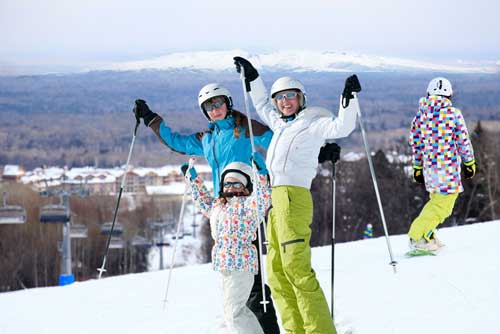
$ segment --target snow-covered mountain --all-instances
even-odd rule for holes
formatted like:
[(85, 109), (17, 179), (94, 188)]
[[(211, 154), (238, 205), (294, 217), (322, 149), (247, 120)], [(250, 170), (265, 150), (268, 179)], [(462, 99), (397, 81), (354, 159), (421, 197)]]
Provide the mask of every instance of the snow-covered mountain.
[[(404, 258), (408, 240), (406, 235), (390, 236), (394, 257), (397, 262), (397, 274), (393, 272), (384, 238), (337, 244), (335, 254), (335, 320), (340, 334), (443, 334), (498, 333), (498, 316), (500, 312), (500, 244), (498, 240), (500, 221), (441, 229), (437, 234), (447, 244), (436, 257)], [(222, 301), (218, 277), (209, 264), (174, 268), (166, 309), (162, 308), (168, 274), (167, 270), (87, 281), (62, 287), (39, 288), (0, 294), (0, 334), (34, 333), (41, 334), (67, 334), (109, 333), (132, 334), (142, 333), (155, 334), (225, 333), (218, 328), (222, 320)], [(328, 300), (330, 295), (330, 247), (313, 248), (312, 263)]]
[(500, 68), (500, 61), (468, 62), (458, 60), (451, 63), (430, 62), (391, 57), (385, 57), (342, 52), (328, 52), (301, 50), (278, 51), (258, 54), (251, 54), (243, 50), (220, 51), (178, 52), (151, 59), (110, 64), (97, 68), (103, 70), (181, 69), (225, 71), (234, 69), (232, 57), (239, 55), (250, 59), (257, 68), (265, 70), (309, 71), (328, 72), (385, 72), (402, 71), (419, 72), (426, 71), (456, 73), (498, 73)]

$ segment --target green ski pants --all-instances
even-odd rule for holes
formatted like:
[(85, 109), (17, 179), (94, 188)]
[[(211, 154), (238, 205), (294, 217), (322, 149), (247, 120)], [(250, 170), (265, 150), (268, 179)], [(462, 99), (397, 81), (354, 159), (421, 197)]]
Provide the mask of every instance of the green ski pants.
[(428, 242), (430, 238), (439, 224), (441, 224), (445, 219), (451, 215), (456, 200), (459, 194), (458, 193), (445, 195), (437, 193), (433, 195), (431, 192), (429, 201), (426, 203), (418, 217), (412, 222), (408, 235), (412, 240), (417, 241), (424, 237)]
[(336, 332), (324, 294), (311, 266), (311, 252), (310, 243), (313, 208), (311, 193), (307, 188), (293, 186), (277, 186), (272, 188), (272, 207), (267, 228), (267, 236), (269, 240), (266, 262), (269, 283), (276, 306), (281, 316), (283, 327), (287, 334), (331, 334)]

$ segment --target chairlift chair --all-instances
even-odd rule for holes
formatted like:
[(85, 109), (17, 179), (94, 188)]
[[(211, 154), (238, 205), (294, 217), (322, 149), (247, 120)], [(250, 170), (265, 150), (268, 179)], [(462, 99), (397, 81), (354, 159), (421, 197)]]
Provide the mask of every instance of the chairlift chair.
[(17, 205), (7, 205), (3, 204), (5, 205), (0, 206), (0, 224), (24, 224), (26, 221), (26, 213), (25, 209), (21, 206)]
[(40, 215), (40, 222), (45, 223), (68, 223), (70, 220), (70, 216), (67, 211), (65, 206), (61, 205), (46, 205), (42, 207)]
[(124, 241), (121, 237), (117, 236), (112, 236), (110, 240), (109, 249), (123, 249), (124, 247)]
[(101, 227), (101, 235), (108, 235), (119, 236), (123, 234), (123, 229), (122, 225), (118, 222), (115, 222), (115, 225), (112, 232), (111, 230), (112, 226), (112, 222), (105, 222)]
[(138, 235), (133, 238), (131, 243), (132, 245), (133, 246), (139, 248), (148, 248), (152, 246), (152, 243), (144, 237)]
[(88, 229), (85, 225), (79, 224), (72, 224), (70, 233), (70, 237), (73, 239), (78, 239), (87, 238), (88, 236)]

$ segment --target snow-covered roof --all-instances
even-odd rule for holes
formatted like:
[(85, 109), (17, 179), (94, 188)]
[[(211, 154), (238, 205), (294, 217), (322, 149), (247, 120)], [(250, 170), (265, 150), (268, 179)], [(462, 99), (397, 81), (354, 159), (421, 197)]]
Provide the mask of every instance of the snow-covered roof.
[(3, 171), (3, 175), (6, 176), (21, 176), (25, 174), (24, 169), (18, 165), (5, 165)]
[[(66, 168), (55, 167), (39, 168), (26, 172), (21, 178), (21, 182), (26, 184), (33, 183), (43, 182), (47, 181), (52, 183), (57, 180), (67, 184), (87, 183), (89, 184), (117, 182), (123, 175), (125, 166), (112, 168), (98, 168), (87, 166), (86, 167)], [(161, 177), (167, 176), (172, 174), (177, 175), (181, 173), (179, 165), (168, 165), (157, 168), (141, 167), (130, 168), (129, 171), (141, 177), (151, 174)], [(211, 173), (210, 166), (200, 164), (195, 166), (199, 173)], [(183, 193), (183, 191), (176, 190), (175, 188), (159, 189), (150, 191), (164, 193)], [(9, 175), (19, 175), (13, 174), (19, 166), (9, 165), (5, 166), (10, 174), (3, 173)]]
[(168, 185), (154, 186), (145, 186), (146, 190), (146, 194), (151, 195), (180, 195), (184, 194), (185, 188), (185, 183), (181, 182), (173, 182)]
[(365, 155), (361, 153), (351, 152), (349, 152), (342, 156), (341, 160), (345, 161), (354, 162), (352, 161), (357, 161), (365, 157)]

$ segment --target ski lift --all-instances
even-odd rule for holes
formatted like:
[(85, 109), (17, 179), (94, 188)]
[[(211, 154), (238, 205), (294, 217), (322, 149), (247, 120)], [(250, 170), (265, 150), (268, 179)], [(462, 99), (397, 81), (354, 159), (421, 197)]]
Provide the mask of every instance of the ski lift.
[(137, 235), (132, 239), (131, 245), (138, 248), (148, 248), (152, 246), (152, 243), (144, 237)]
[(3, 194), (3, 204), (0, 208), (0, 224), (24, 224), (26, 221), (26, 213), (25, 209), (21, 206), (17, 205), (7, 205), (7, 194), (5, 191)]
[(101, 227), (101, 235), (108, 235), (119, 236), (123, 234), (123, 229), (122, 225), (118, 222), (115, 222), (115, 225), (112, 231), (111, 232), (112, 226), (112, 222), (105, 222)]
[(117, 236), (112, 236), (110, 240), (109, 249), (123, 249), (124, 247), (124, 242), (122, 238)]
[(67, 211), (65, 205), (46, 205), (42, 207), (40, 215), (40, 222), (45, 223), (68, 223), (70, 220), (70, 216)]
[(25, 209), (21, 206), (17, 205), (6, 205), (4, 200), (4, 204), (0, 208), (0, 224), (24, 224), (26, 221), (26, 213)]
[(87, 238), (88, 236), (88, 229), (85, 225), (79, 224), (73, 224), (71, 225), (70, 238), (74, 239), (78, 239)]

